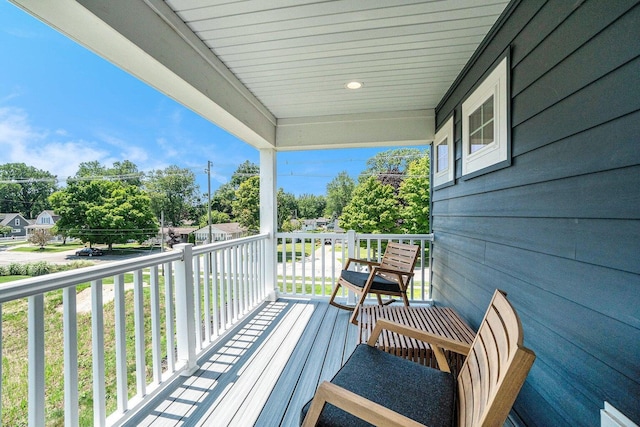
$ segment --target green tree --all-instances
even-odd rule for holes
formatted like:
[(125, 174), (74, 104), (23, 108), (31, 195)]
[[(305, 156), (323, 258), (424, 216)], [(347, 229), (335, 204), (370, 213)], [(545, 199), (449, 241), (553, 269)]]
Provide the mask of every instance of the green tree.
[(400, 212), (403, 231), (410, 234), (420, 234), (429, 232), (429, 190), (430, 183), (429, 179), (430, 167), (429, 157), (425, 154), (421, 159), (417, 160), (410, 164), (407, 172), (407, 176), (400, 187), (399, 192), (399, 196), (403, 203)]
[(399, 174), (404, 176), (410, 164), (414, 161), (419, 159), (424, 156), (425, 152), (416, 148), (401, 148), (384, 151), (379, 153), (367, 160), (367, 168), (360, 174), (360, 179), (366, 179), (370, 176), (376, 176), (388, 174)]
[(350, 177), (346, 171), (341, 171), (332, 181), (327, 184), (327, 190), (325, 214), (328, 217), (338, 217), (342, 214), (344, 207), (348, 204), (351, 199), (355, 186), (354, 180)]
[(22, 163), (7, 163), (0, 166), (0, 212), (19, 212), (26, 218), (34, 218), (42, 211), (51, 208), (47, 198), (56, 190), (56, 177), (50, 173)]
[(279, 188), (277, 194), (277, 229), (281, 232), (284, 223), (291, 220), (296, 214), (298, 207), (295, 196), (291, 193), (287, 193), (281, 188)]
[(193, 208), (197, 201), (197, 196), (199, 189), (195, 181), (195, 174), (188, 169), (173, 165), (161, 170), (156, 170), (151, 172), (148, 177), (146, 183), (146, 187), (148, 194), (151, 199), (151, 206), (157, 218), (161, 218), (161, 213), (164, 212), (165, 222), (170, 226), (180, 226), (184, 220), (188, 219)]
[(124, 243), (128, 240), (142, 241), (157, 234), (159, 228), (151, 207), (151, 202), (148, 196), (139, 188), (122, 181), (92, 180), (69, 180), (66, 188), (55, 193), (50, 198), (51, 203), (60, 217), (57, 226), (68, 236), (77, 238), (84, 242), (107, 244), (111, 251), (113, 243)]
[[(211, 219), (212, 217), (211, 223), (214, 224), (226, 223), (231, 222), (230, 216), (227, 213), (213, 210), (211, 212)], [(208, 225), (208, 212), (199, 218), (198, 224), (200, 228), (204, 227)]]
[(12, 227), (8, 226), (4, 226), (0, 225), (0, 236), (5, 236), (11, 233), (12, 231)]
[(322, 216), (325, 210), (327, 203), (326, 197), (319, 195), (307, 194), (303, 194), (297, 198), (298, 212), (298, 218), (311, 219), (317, 218)]
[(234, 173), (233, 173), (229, 182), (222, 185), (215, 191), (212, 197), (211, 209), (226, 213), (233, 217), (233, 202), (236, 196), (236, 192), (242, 183), (251, 178), (259, 176), (259, 166), (249, 161), (245, 161), (244, 163), (240, 164)]
[(259, 204), (259, 176), (253, 176), (243, 182), (235, 193), (235, 198), (232, 203), (233, 217), (244, 227), (251, 232), (258, 232), (260, 227)]
[(398, 204), (393, 189), (390, 185), (384, 185), (375, 177), (371, 176), (359, 184), (353, 191), (353, 196), (350, 201), (344, 209), (339, 219), (339, 225), (344, 229), (352, 229), (359, 233), (399, 233), (398, 221), (400, 217)]
[(125, 182), (126, 184), (141, 187), (144, 173), (140, 172), (135, 164), (128, 160), (114, 162), (111, 168), (101, 164), (97, 161), (84, 162), (80, 163), (75, 177), (78, 178), (93, 180), (94, 179), (105, 179)]

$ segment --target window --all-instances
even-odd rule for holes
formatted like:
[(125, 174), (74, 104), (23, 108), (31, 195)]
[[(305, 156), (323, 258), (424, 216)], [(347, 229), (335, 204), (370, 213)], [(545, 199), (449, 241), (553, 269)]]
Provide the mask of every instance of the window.
[(435, 160), (434, 173), (434, 188), (452, 184), (454, 179), (454, 152), (453, 148), (454, 132), (454, 119), (452, 115), (436, 133), (434, 141), (434, 156)]
[(462, 161), (462, 177), (469, 178), (510, 165), (509, 116), (508, 105), (510, 97), (508, 81), (508, 57), (505, 56), (495, 68), (462, 104), (462, 142), (463, 146)]
[(14, 225), (16, 226), (20, 226), (20, 219), (18, 218), (17, 217), (14, 221)]

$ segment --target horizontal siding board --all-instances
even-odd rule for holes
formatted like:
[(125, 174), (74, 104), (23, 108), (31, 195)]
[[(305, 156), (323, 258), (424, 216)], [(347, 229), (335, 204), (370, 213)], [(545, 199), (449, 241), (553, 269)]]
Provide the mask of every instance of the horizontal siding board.
[[(492, 268), (514, 277), (525, 278), (527, 282), (548, 292), (572, 301), (584, 308), (603, 315), (636, 329), (637, 343), (633, 350), (640, 351), (640, 280), (640, 275), (606, 268), (576, 261), (491, 243), (486, 244), (486, 264)], [(612, 322), (609, 326), (621, 331), (625, 328)], [(640, 379), (640, 366), (636, 366), (637, 374)], [(610, 323), (603, 318), (601, 324)], [(633, 352), (629, 358), (634, 359)], [(624, 340), (624, 334), (619, 338)], [(620, 349), (611, 349), (616, 352)], [(637, 352), (634, 357), (640, 356)]]
[[(597, 265), (608, 266), (612, 268), (633, 273), (640, 274), (640, 221), (636, 220), (617, 221), (595, 220), (582, 220), (578, 222), (580, 228), (577, 234), (576, 251), (576, 259), (585, 262)], [(624, 248), (623, 252), (619, 248)], [(639, 288), (636, 292), (640, 292)]]
[[(460, 182), (456, 185), (434, 192), (433, 198), (434, 202), (460, 196), (559, 179), (566, 177), (626, 167), (640, 164), (640, 151), (634, 143), (640, 131), (640, 110), (599, 126), (565, 138), (552, 144), (530, 138), (526, 143), (521, 140), (513, 141), (513, 151), (518, 156), (512, 161), (517, 168), (506, 168), (494, 173), (474, 179)], [(579, 162), (575, 162), (575, 155), (580, 152), (591, 154)], [(461, 171), (459, 166), (457, 172)]]
[[(618, 20), (615, 24), (607, 28), (560, 63), (550, 71), (539, 77), (523, 91), (515, 95), (512, 104), (512, 125), (515, 126), (600, 78), (640, 55), (640, 43), (634, 44), (617, 42), (623, 39), (640, 40), (640, 5)], [(516, 67), (513, 71), (514, 78), (533, 72), (524, 63), (522, 67)]]
[(555, 181), (553, 185), (547, 182), (451, 199), (443, 200), (433, 204), (434, 224), (437, 217), (443, 215), (468, 216), (490, 216), (546, 218), (581, 218), (638, 219), (640, 214), (640, 176), (640, 165), (582, 176), (578, 176)]
[(638, 1), (604, 1), (593, 0), (583, 2), (563, 23), (520, 62), (519, 66), (528, 72), (512, 78), (512, 93), (517, 94), (535, 81), (542, 75), (553, 68), (567, 57), (631, 8)]
[[(575, 425), (559, 414), (552, 402), (548, 403), (544, 406), (545, 410), (541, 410), (540, 402), (544, 400), (536, 388), (532, 387), (528, 382), (525, 382), (514, 405), (514, 409), (520, 418), (528, 420), (527, 427), (544, 427), (548, 426), (561, 427), (575, 427)], [(535, 361), (534, 366), (539, 362)]]
[[(496, 217), (438, 217), (434, 222), (433, 229), (435, 233), (443, 232), (460, 235), (475, 239), (483, 239), (487, 241), (534, 251), (542, 252), (561, 257), (575, 259), (576, 253), (577, 232), (580, 228), (575, 220), (571, 219), (526, 218), (518, 217), (512, 218)], [(549, 242), (557, 238), (558, 242), (550, 247)]]
[[(512, 129), (512, 139), (518, 141), (518, 144), (531, 144), (542, 145), (553, 142), (593, 127), (598, 126), (622, 116), (640, 110), (640, 98), (636, 90), (630, 90), (630, 88), (640, 88), (640, 58), (637, 58), (558, 103), (548, 108)], [(599, 102), (605, 99), (609, 102)]]
[(443, 232), (437, 234), (437, 237), (434, 244), (439, 245), (448, 248), (446, 249), (471, 259), (476, 262), (483, 263), (484, 261), (485, 242), (481, 240), (465, 238), (454, 234), (450, 234)]

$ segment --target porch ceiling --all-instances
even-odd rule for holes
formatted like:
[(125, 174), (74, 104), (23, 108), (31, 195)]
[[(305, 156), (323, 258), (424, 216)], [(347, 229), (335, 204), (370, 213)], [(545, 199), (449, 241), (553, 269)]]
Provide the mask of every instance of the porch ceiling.
[[(452, 0), (430, 1), (349, 0), (341, 1), (296, 0), (244, 1), (214, 0), (109, 0), (60, 0), (53, 2), (34, 0), (10, 0), (35, 16), (255, 147), (285, 150), (355, 146), (427, 144), (432, 140), (434, 131), (434, 109), (506, 6), (508, 0)], [(347, 90), (344, 84), (353, 80), (364, 82), (362, 90)]]

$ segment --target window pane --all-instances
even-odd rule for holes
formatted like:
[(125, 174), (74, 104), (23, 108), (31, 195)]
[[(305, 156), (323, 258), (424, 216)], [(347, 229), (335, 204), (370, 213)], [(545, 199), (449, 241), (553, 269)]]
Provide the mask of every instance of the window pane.
[(494, 122), (492, 119), (490, 122), (485, 124), (483, 128), (483, 144), (486, 145), (491, 144), (494, 140)]
[(483, 148), (484, 147), (482, 136), (482, 131), (478, 131), (478, 132), (470, 136), (469, 141), (470, 141), (469, 150), (469, 154), (473, 153)]
[(483, 103), (482, 107), (483, 113), (483, 121), (482, 119), (483, 124), (485, 124), (489, 121), (493, 119), (494, 115), (494, 97), (493, 95)]
[(469, 117), (469, 130), (470, 134), (472, 134), (478, 130), (482, 125), (482, 106), (479, 107), (479, 108), (472, 113)]
[(448, 169), (448, 149), (447, 140), (449, 139), (444, 139), (441, 143), (437, 145), (436, 162), (436, 172), (440, 172)]

